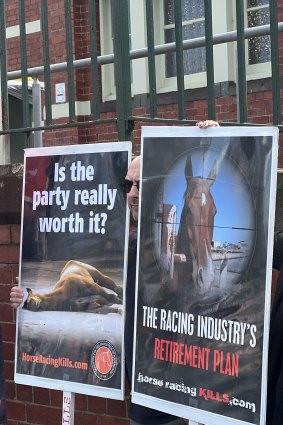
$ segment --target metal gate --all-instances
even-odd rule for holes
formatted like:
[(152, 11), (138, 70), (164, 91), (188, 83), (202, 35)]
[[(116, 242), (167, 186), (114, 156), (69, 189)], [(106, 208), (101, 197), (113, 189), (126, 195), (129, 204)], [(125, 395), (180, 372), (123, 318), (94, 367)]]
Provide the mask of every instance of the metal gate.
[[(157, 45), (154, 38), (154, 0), (145, 0), (147, 46), (137, 50), (130, 50), (129, 0), (111, 0), (113, 53), (105, 55), (98, 55), (99, 40), (97, 22), (98, 9), (105, 0), (88, 2), (89, 19), (88, 26), (91, 56), (81, 59), (75, 59), (73, 52), (74, 29), (72, 8), (75, 1), (64, 0), (65, 10), (65, 27), (66, 61), (54, 64), (50, 60), (50, 45), (48, 1), (41, 0), (41, 14), (43, 61), (39, 67), (27, 68), (27, 42), (25, 8), (25, 0), (18, 0), (20, 51), (20, 69), (13, 71), (7, 70), (5, 12), (8, 1), (0, 0), (1, 84), (2, 102), (2, 132), (3, 144), (9, 135), (21, 134), (25, 141), (25, 145), (41, 145), (41, 132), (64, 128), (86, 126), (112, 122), (116, 123), (119, 140), (129, 140), (136, 122), (191, 124), (194, 120), (190, 119), (190, 112), (185, 112), (185, 105), (187, 101), (184, 79), (184, 51), (205, 47), (207, 107), (208, 114), (205, 118), (216, 119), (216, 97), (214, 75), (214, 45), (236, 42), (237, 81), (236, 90), (238, 108), (237, 119), (233, 124), (248, 125), (246, 59), (245, 40), (267, 35), (270, 37), (271, 83), (273, 114), (273, 125), (277, 125), (282, 130), (281, 120), (279, 56), (278, 37), (283, 28), (283, 22), (278, 22), (277, 1), (272, 0), (268, 2), (269, 24), (246, 27), (244, 17), (246, 0), (234, 0), (236, 19), (236, 29), (222, 34), (213, 34), (212, 0), (204, 0), (204, 35), (200, 37), (185, 39), (182, 26), (182, 0), (168, 1), (174, 8), (174, 25), (175, 41)], [(159, 116), (158, 111), (157, 74), (155, 64), (157, 56), (171, 53), (175, 54), (177, 89), (176, 93), (177, 105), (177, 116), (173, 118), (164, 118)], [(134, 105), (131, 89), (132, 63), (140, 58), (147, 58), (147, 76), (150, 88), (146, 94), (149, 100), (149, 114), (145, 117), (134, 113)], [(68, 105), (69, 113), (65, 123), (54, 122), (52, 115), (51, 74), (67, 71)], [(76, 71), (81, 68), (87, 68), (91, 70), (92, 95), (91, 100), (91, 116), (87, 120), (77, 117), (75, 108), (76, 98), (75, 91)], [(101, 111), (102, 101), (100, 77), (102, 67), (107, 64), (114, 64), (116, 106), (114, 116), (109, 118), (104, 116)], [(8, 86), (9, 81), (21, 78), (22, 106), (22, 127), (12, 128), (12, 120), (9, 116), (9, 105)], [(41, 92), (38, 78), (44, 81), (44, 99), (45, 117), (43, 122), (41, 114)], [(33, 78), (32, 91), (32, 100), (29, 88), (29, 77)], [(230, 125), (232, 122), (223, 122), (222, 125)], [(34, 116), (31, 120), (31, 104)]]

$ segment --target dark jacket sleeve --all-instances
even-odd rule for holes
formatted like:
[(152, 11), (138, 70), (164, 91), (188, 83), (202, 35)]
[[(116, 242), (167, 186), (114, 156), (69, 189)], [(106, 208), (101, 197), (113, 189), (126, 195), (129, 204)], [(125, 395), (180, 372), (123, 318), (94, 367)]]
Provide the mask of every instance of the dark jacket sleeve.
[(2, 424), (7, 423), (6, 410), (5, 389), (4, 367), (4, 358), (3, 354), (2, 337), (1, 328), (0, 331), (0, 423)]
[(266, 425), (282, 425), (283, 409), (282, 397), (283, 379), (283, 369), (282, 365), (283, 353), (283, 265), (283, 232), (279, 232), (275, 234), (274, 242), (273, 265), (274, 269), (281, 270), (277, 281), (275, 295), (273, 303), (271, 315), (269, 339), (268, 378), (267, 403)]
[(279, 271), (283, 262), (283, 231), (280, 232), (277, 232), (274, 237), (274, 241), (273, 260), (273, 268)]

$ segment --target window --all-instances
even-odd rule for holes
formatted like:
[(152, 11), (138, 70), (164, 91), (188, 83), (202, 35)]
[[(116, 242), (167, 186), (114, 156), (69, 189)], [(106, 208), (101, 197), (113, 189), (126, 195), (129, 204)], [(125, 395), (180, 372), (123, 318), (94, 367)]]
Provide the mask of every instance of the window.
[[(255, 37), (248, 40), (248, 64), (251, 65), (268, 62), (271, 60), (270, 41), (270, 35)], [(270, 20), (269, 11), (269, 0), (247, 0), (247, 19), (248, 27), (250, 28), (262, 25), (269, 24)]]
[[(246, 50), (247, 72), (247, 79), (251, 80), (253, 79), (271, 77), (271, 62), (270, 35), (254, 37), (246, 41)], [(246, 0), (246, 27), (250, 28), (271, 23), (270, 22), (269, 5), (269, 0)]]
[[(183, 55), (185, 88), (205, 87), (207, 83), (206, 76), (206, 52), (205, 47), (183, 50)], [(155, 44), (171, 43), (175, 41), (175, 23), (174, 0), (158, 0), (154, 2), (155, 32)], [(181, 0), (182, 14), (182, 31), (184, 40), (197, 38), (205, 36), (204, 0)], [(168, 53), (156, 57), (157, 72), (158, 80), (157, 82), (158, 92), (162, 92), (173, 91), (177, 89), (176, 80), (176, 57), (175, 53)], [(230, 0), (213, 0), (212, 7), (213, 33), (224, 33), (232, 30), (232, 9)], [(214, 74), (215, 82), (227, 81), (231, 78), (231, 47), (227, 44), (214, 46)]]
[[(271, 73), (270, 60), (270, 36), (266, 35), (246, 40), (246, 64), (248, 80), (270, 77)], [(155, 45), (175, 42), (175, 23), (174, 0), (153, 0), (154, 12), (154, 31)], [(185, 89), (202, 87), (206, 87), (206, 54), (205, 47), (183, 50)], [(205, 36), (204, 0), (181, 0), (182, 14), (182, 26), (183, 40), (192, 39)], [(218, 44), (213, 47), (214, 57), (214, 82), (236, 81), (236, 41), (222, 44)], [(146, 32), (146, 0), (128, 0), (130, 9), (130, 36), (131, 48), (134, 50), (147, 47)], [(235, 7), (236, 1), (226, 0), (212, 0), (212, 11), (213, 35), (222, 34), (236, 30), (236, 12)], [(176, 73), (176, 55), (172, 52), (156, 56), (155, 61), (156, 65), (157, 93), (165, 93), (177, 90)], [(269, 0), (245, 0), (245, 27), (250, 28), (269, 23)], [(113, 53), (111, 26), (111, 13), (110, 0), (100, 0), (101, 41), (102, 54)], [(142, 58), (131, 62), (132, 94), (148, 93), (148, 80), (147, 59)], [(102, 67), (103, 94), (104, 100), (115, 99), (114, 71), (112, 65), (106, 65)]]
[[(185, 40), (200, 37), (205, 35), (204, 10), (204, 0), (182, 0), (181, 4), (182, 6), (182, 25), (183, 39)], [(184, 68), (184, 74), (186, 75), (204, 72), (206, 68), (205, 53), (205, 47), (191, 50), (185, 50), (183, 54)], [(164, 1), (164, 37), (165, 43), (170, 43), (175, 41), (175, 25), (174, 0)], [(171, 53), (166, 55), (165, 64), (165, 70), (166, 78), (175, 77), (176, 75), (176, 63), (175, 54)]]
[[(129, 24), (130, 48), (134, 50), (146, 47), (146, 36), (145, 9), (144, 0), (128, 0), (129, 4), (129, 13), (130, 17)], [(103, 0), (99, 2), (100, 8), (100, 23), (101, 45), (101, 54), (104, 55), (113, 53), (113, 45), (111, 25), (111, 4), (110, 0)], [(132, 94), (145, 93), (147, 92), (147, 77), (146, 59), (143, 58), (131, 61), (131, 70)], [(102, 84), (103, 100), (106, 101), (115, 99), (115, 92), (114, 69), (113, 63), (111, 64), (102, 66)]]

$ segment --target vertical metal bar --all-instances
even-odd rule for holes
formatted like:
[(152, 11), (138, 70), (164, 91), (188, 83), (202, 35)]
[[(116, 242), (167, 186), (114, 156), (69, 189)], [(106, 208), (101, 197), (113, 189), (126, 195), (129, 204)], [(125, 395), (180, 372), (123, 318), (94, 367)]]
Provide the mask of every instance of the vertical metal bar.
[[(5, 0), (0, 2), (0, 78), (1, 82), (0, 105), (0, 111), (1, 115), (0, 130), (7, 130), (9, 127), (9, 113), (8, 90), (7, 72), (6, 57), (6, 42), (5, 19)], [(7, 164), (11, 162), (10, 157), (10, 140), (9, 135), (2, 135), (0, 138), (0, 164)]]
[[(39, 81), (37, 77), (34, 77), (33, 82), (32, 88), (33, 108), (33, 119), (34, 127), (40, 127), (41, 125), (41, 89)], [(42, 131), (35, 131), (34, 134), (34, 147), (42, 147)]]
[(176, 52), (176, 58), (177, 80), (177, 88), (178, 110), (178, 115), (179, 119), (185, 119), (185, 113), (184, 90), (184, 75), (183, 52), (183, 40), (182, 17), (182, 9), (181, 0), (174, 0), (175, 26), (175, 30)]
[(42, 23), (43, 45), (44, 72), (45, 94), (45, 105), (46, 121), (46, 125), (51, 125), (52, 121), (51, 85), (50, 61), (49, 46), (48, 23), (48, 2), (45, 0), (41, 0), (41, 17)]
[(28, 82), (27, 63), (26, 40), (25, 16), (25, 4), (24, 0), (19, 0), (20, 28), (20, 41), (21, 55), (22, 83), (23, 105), (23, 127), (29, 127), (30, 123), (29, 104)]
[(131, 86), (130, 61), (129, 52), (129, 32), (128, 9), (128, 0), (111, 0), (112, 24), (113, 36), (115, 81), (116, 89), (117, 118), (118, 136), (119, 140), (128, 140), (132, 130), (128, 118), (132, 113)]
[(155, 61), (154, 46), (154, 28), (153, 9), (153, 5), (152, 0), (146, 0), (146, 14), (147, 36), (148, 58), (148, 68), (149, 84), (150, 106), (150, 116), (153, 118), (157, 116), (157, 110), (156, 75)]
[(75, 121), (75, 93), (74, 80), (75, 80), (74, 76), (73, 55), (72, 27), (71, 0), (65, 0), (65, 15), (66, 37), (67, 59), (68, 88), (69, 113), (69, 118), (70, 122)]
[(99, 86), (98, 66), (97, 57), (97, 48), (96, 25), (96, 12), (95, 1), (89, 0), (89, 4), (90, 34), (91, 56), (91, 75), (92, 81), (93, 97), (91, 103), (91, 111), (94, 115), (97, 120), (100, 116), (100, 109)]
[(277, 0), (270, 0), (270, 26), (271, 48), (271, 56), (272, 78), (272, 88), (273, 110), (273, 124), (276, 125), (280, 124), (281, 120), (280, 92), (280, 81), (279, 58), (279, 54), (278, 31), (278, 15)]
[(8, 96), (8, 84), (7, 75), (6, 52), (6, 47), (5, 14), (5, 0), (0, 2), (0, 66), (1, 86), (2, 108), (2, 122), (3, 130), (7, 130), (9, 127), (9, 119)]
[(208, 119), (215, 119), (215, 101), (214, 78), (214, 67), (213, 46), (213, 42), (212, 19), (212, 7), (211, 0), (204, 0), (205, 12), (205, 28), (206, 50), (206, 67), (207, 81), (208, 103)]
[(245, 50), (244, 27), (244, 14), (245, 12), (244, 7), (243, 0), (237, 0), (236, 3), (237, 30), (237, 91), (238, 113), (238, 120), (241, 124), (247, 122), (247, 94), (246, 79)]

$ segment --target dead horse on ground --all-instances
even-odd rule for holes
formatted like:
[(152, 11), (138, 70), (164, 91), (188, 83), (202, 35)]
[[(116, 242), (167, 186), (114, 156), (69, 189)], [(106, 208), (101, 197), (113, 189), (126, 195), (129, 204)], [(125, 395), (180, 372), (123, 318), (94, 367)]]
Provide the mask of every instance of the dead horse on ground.
[[(22, 308), (33, 311), (44, 311), (48, 310), (59, 311), (84, 311), (88, 310), (100, 313), (116, 312), (120, 312), (120, 309), (110, 307), (114, 304), (121, 304), (123, 291), (110, 277), (104, 274), (94, 267), (90, 265), (77, 261), (72, 260), (67, 262), (61, 272), (59, 280), (55, 285), (51, 292), (43, 294), (34, 293), (30, 288), (27, 288), (28, 296)], [(105, 288), (112, 290), (114, 292), (108, 293)]]

